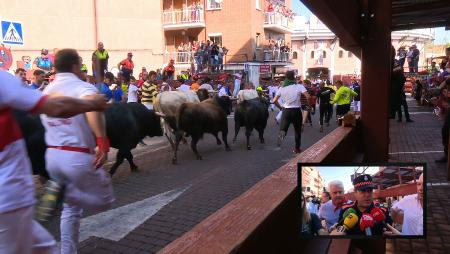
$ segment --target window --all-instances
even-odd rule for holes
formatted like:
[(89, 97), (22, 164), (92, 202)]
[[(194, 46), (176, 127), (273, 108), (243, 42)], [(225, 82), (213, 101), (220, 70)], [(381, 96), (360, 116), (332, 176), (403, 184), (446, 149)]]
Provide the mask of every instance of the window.
[(297, 59), (298, 58), (298, 54), (297, 51), (294, 51), (293, 54), (293, 59)]
[(314, 51), (311, 51), (311, 57), (310, 55), (311, 59), (314, 59)]
[(215, 42), (219, 45), (222, 45), (222, 35), (210, 35), (208, 36), (210, 41)]
[(338, 55), (339, 58), (343, 58), (343, 50), (339, 50)]
[(323, 51), (323, 58), (326, 58), (326, 51)]
[(352, 56), (352, 52), (348, 52), (348, 57), (351, 58)]
[(256, 8), (257, 10), (261, 10), (260, 1), (261, 0), (256, 0)]
[(256, 41), (255, 39), (256, 43), (256, 47), (257, 49), (261, 47), (260, 42), (260, 33), (257, 33), (256, 36)]
[(222, 9), (223, 0), (207, 0), (207, 10), (215, 10)]

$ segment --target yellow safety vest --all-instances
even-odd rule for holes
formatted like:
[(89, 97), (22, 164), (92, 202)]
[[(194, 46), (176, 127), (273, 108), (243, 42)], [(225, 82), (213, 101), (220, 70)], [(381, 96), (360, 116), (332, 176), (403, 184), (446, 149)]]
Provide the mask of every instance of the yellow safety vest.
[(108, 56), (108, 54), (107, 50), (105, 50), (102, 52), (101, 52), (98, 50), (97, 50), (93, 53), (96, 55), (97, 59), (102, 60), (106, 60)]

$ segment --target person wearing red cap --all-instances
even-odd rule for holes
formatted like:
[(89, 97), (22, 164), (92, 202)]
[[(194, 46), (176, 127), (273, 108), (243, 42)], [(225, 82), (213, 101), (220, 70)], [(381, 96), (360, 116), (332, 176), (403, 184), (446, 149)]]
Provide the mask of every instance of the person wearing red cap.
[(133, 55), (130, 51), (127, 55), (127, 58), (121, 61), (118, 65), (119, 70), (121, 70), (126, 82), (128, 83), (130, 80), (131, 75), (133, 74), (134, 64), (133, 60), (132, 59)]

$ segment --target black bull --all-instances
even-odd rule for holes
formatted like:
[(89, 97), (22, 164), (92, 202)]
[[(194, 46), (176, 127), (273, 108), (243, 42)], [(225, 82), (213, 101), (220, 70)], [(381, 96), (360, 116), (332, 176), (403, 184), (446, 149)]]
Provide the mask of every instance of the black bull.
[(249, 139), (253, 129), (257, 130), (259, 134), (260, 143), (264, 144), (264, 137), (263, 137), (269, 115), (268, 109), (269, 103), (266, 99), (262, 98), (256, 98), (251, 100), (246, 100), (238, 104), (236, 108), (234, 117), (235, 121), (235, 134), (233, 142), (235, 142), (238, 134), (241, 127), (245, 127), (246, 131), (245, 132), (247, 145), (247, 149), (250, 151), (251, 147)]
[[(137, 167), (133, 161), (131, 150), (135, 148), (139, 142), (147, 136), (153, 137), (156, 136), (162, 136), (163, 132), (160, 123), (160, 117), (156, 115), (153, 111), (138, 103), (115, 103), (105, 111), (105, 115), (107, 130), (107, 135), (110, 140), (111, 147), (118, 149), (115, 162), (109, 171), (112, 176), (125, 158), (128, 160), (132, 171), (136, 171)], [(49, 178), (45, 165), (45, 157), (46, 145), (44, 136), (45, 130), (40, 120), (39, 116), (29, 114), (25, 112), (16, 111), (15, 115), (23, 134), (26, 144), (28, 153), (32, 166), (33, 174), (38, 174), (46, 178)]]

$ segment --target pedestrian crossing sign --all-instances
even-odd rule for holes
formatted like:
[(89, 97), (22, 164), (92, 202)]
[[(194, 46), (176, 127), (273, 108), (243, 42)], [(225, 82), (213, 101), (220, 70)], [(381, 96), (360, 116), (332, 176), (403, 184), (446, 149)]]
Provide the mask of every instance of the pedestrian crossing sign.
[(23, 35), (22, 24), (17, 22), (7, 21), (1, 21), (2, 39), (3, 44), (7, 44), (22, 45), (24, 44)]

